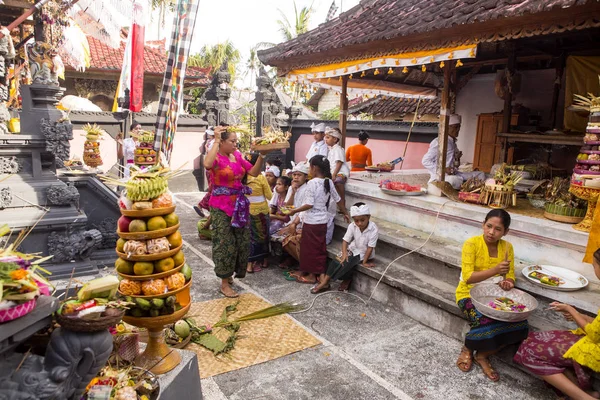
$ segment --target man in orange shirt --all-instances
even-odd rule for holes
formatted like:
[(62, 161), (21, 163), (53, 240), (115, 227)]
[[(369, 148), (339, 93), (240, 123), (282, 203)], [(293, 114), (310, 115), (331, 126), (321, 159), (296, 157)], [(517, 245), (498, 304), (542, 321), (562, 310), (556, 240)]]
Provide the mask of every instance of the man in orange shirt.
[(370, 137), (367, 132), (360, 130), (358, 137), (360, 143), (349, 147), (346, 151), (346, 161), (351, 162), (351, 171), (365, 171), (365, 167), (373, 165), (372, 158), (372, 153), (370, 149), (366, 145)]

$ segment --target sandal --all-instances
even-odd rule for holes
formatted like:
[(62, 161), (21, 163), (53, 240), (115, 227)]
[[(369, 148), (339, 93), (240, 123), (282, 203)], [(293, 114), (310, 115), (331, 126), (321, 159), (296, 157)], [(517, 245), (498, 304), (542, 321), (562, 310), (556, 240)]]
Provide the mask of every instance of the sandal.
[(313, 284), (313, 286), (316, 282), (316, 280), (311, 280), (309, 279), (305, 276), (296, 276), (295, 280), (300, 283), (309, 284)]
[(319, 287), (319, 286), (312, 287), (310, 292), (313, 294), (316, 294), (328, 291), (332, 288), (331, 287), (329, 284), (325, 286), (320, 288)]
[(492, 367), (490, 363), (488, 358), (480, 358), (474, 357), (473, 362), (481, 367), (484, 375), (489, 379), (494, 382), (496, 382), (500, 380), (500, 376), (498, 374)]
[(229, 294), (227, 293), (222, 289), (220, 289), (221, 294), (228, 298), (238, 298), (239, 296), (239, 294), (234, 291), (230, 287), (231, 292)]
[(463, 346), (463, 347), (459, 356), (457, 360), (456, 365), (460, 370), (464, 372), (468, 372), (471, 370), (473, 362), (473, 356), (471, 351), (467, 348)]

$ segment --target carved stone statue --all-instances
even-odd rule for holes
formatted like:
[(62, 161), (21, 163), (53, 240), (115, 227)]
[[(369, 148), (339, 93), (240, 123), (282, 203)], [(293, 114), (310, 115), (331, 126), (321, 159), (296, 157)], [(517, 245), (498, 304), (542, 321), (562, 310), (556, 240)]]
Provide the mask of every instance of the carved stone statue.
[(68, 160), (70, 156), (70, 140), (73, 139), (73, 128), (71, 123), (67, 120), (56, 122), (52, 122), (47, 119), (41, 119), (40, 124), (41, 130), (46, 139), (46, 150), (54, 155), (56, 159), (56, 163), (58, 168), (64, 167), (64, 162)]
[(0, 189), (0, 210), (2, 210), (10, 206), (12, 203), (13, 198), (12, 193), (10, 187), (5, 187)]
[[(256, 80), (257, 88), (256, 97), (255, 95), (257, 106), (257, 126), (257, 134), (259, 134), (262, 127), (270, 126), (277, 129), (279, 125), (278, 116), (286, 111), (275, 90), (272, 79), (268, 75), (265, 69), (261, 66), (259, 70), (259, 74)], [(288, 115), (284, 115), (282, 119), (288, 119)]]
[(9, 93), (9, 88), (7, 80), (7, 62), (15, 58), (15, 51), (12, 38), (7, 28), (4, 28), (0, 31), (5, 35), (0, 40), (0, 102), (8, 101)]
[(58, 66), (55, 62), (55, 58), (57, 54), (56, 50), (48, 43), (38, 41), (32, 44), (27, 45), (27, 50), (33, 84), (40, 84), (58, 86)]
[(72, 182), (65, 185), (53, 185), (48, 188), (46, 193), (49, 204), (54, 205), (69, 205), (71, 204), (78, 205), (80, 196), (79, 192)]
[[(11, 117), (9, 112), (5, 104), (6, 103), (0, 102), (0, 134), (9, 134), (8, 125), (7, 125)], [(2, 90), (1, 86), (3, 85), (0, 82), (0, 91)], [(1, 98), (0, 101), (4, 101)], [(2, 96), (1, 92), (0, 96)]]
[(80, 260), (86, 258), (97, 248), (102, 244), (102, 235), (100, 231), (96, 229), (90, 229), (92, 230), (71, 232), (66, 235), (63, 233), (52, 232), (48, 237), (48, 253), (54, 255), (53, 262), (67, 262), (75, 260)]
[(30, 356), (25, 358), (20, 368), (11, 374), (0, 377), (0, 400), (64, 400), (79, 399), (85, 390), (86, 386), (106, 363), (113, 349), (113, 342), (112, 335), (106, 330), (94, 333), (72, 332), (59, 327), (53, 332), (44, 358), (37, 356)]
[(102, 235), (102, 242), (99, 247), (101, 249), (110, 249), (115, 248), (118, 239), (118, 235), (115, 231), (115, 227), (117, 223), (117, 219), (108, 217), (104, 219), (98, 224), (93, 224), (92, 227), (100, 231)]
[(20, 172), (21, 166), (16, 156), (10, 157), (0, 157), (0, 174), (16, 174)]
[(224, 62), (217, 73), (215, 73), (210, 84), (202, 96), (199, 100), (198, 105), (200, 109), (204, 110), (204, 117), (208, 124), (212, 126), (222, 123), (229, 123), (229, 100), (231, 93), (230, 83), (231, 77), (228, 71), (228, 63)]

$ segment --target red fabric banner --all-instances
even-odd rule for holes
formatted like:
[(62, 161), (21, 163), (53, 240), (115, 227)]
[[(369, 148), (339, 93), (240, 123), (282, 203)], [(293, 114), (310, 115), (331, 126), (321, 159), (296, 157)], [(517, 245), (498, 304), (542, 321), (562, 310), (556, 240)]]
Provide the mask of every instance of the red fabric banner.
[(130, 110), (134, 112), (141, 112), (143, 105), (144, 68), (144, 35), (145, 29), (144, 27), (134, 23), (131, 30), (132, 38), (132, 51), (130, 97)]

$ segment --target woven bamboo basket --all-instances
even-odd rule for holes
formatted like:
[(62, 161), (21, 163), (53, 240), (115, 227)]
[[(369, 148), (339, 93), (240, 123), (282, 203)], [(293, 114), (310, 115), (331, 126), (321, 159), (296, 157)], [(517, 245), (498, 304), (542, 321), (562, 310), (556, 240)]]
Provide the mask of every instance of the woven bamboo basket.
[(104, 330), (119, 323), (123, 319), (125, 312), (121, 310), (119, 313), (114, 315), (101, 317), (99, 319), (89, 320), (76, 317), (70, 317), (56, 314), (56, 320), (64, 329), (76, 332), (96, 332)]
[(153, 254), (137, 255), (130, 255), (117, 251), (116, 252), (119, 257), (126, 260), (131, 261), (155, 261), (174, 256), (181, 250), (183, 245), (178, 246), (178, 247), (167, 252)]
[(265, 145), (251, 145), (251, 150), (256, 151), (269, 151), (286, 149), (290, 148), (290, 145), (288, 141), (281, 143), (273, 143)]
[(136, 218), (147, 217), (160, 216), (167, 215), (175, 211), (175, 205), (170, 207), (157, 208), (142, 210), (131, 210), (121, 209), (120, 211), (122, 215), (130, 217), (138, 217)]
[(507, 208), (511, 206), (516, 206), (516, 194), (512, 187), (508, 187), (503, 185), (486, 185), (482, 190), (480, 198), (480, 203), (488, 206), (492, 208), (503, 209)]
[(581, 222), (584, 218), (586, 213), (586, 209), (560, 206), (554, 204), (548, 203), (545, 206), (544, 217), (551, 220), (558, 222), (573, 224)]
[(115, 270), (118, 275), (124, 278), (131, 280), (136, 280), (143, 281), (153, 279), (158, 279), (166, 277), (180, 271), (185, 264), (185, 260), (182, 264), (170, 270), (163, 272), (154, 274), (146, 275), (132, 275), (121, 273)]

